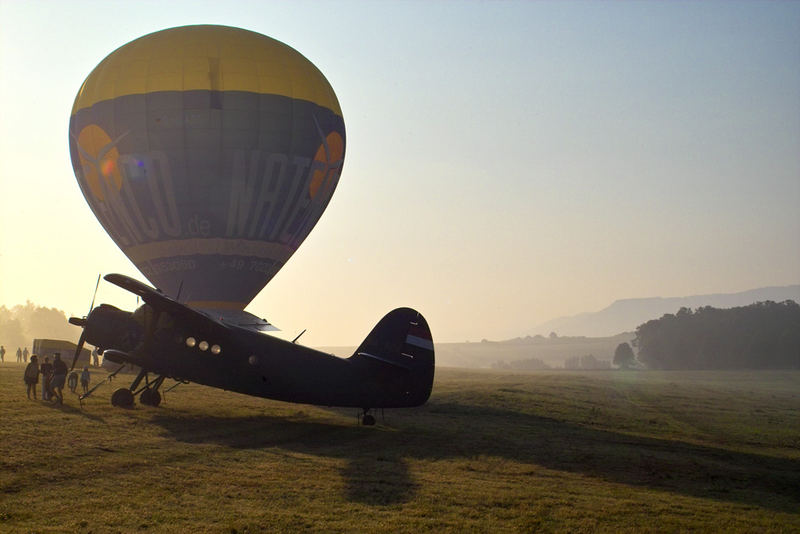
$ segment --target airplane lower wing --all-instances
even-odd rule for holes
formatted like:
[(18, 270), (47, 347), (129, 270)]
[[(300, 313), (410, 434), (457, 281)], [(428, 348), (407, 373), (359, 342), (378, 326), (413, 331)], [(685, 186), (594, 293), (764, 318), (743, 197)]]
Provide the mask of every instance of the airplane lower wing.
[(127, 352), (111, 349), (106, 349), (103, 353), (103, 358), (117, 364), (132, 364), (142, 367), (143, 361), (137, 356)]

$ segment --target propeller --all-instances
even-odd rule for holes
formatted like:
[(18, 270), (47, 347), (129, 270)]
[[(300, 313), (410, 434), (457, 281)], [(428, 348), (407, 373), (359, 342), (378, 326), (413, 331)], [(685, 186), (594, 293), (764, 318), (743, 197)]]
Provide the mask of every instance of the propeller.
[(101, 274), (98, 274), (98, 277), (96, 282), (96, 286), (94, 291), (92, 300), (90, 306), (89, 312), (90, 314), (94, 306), (95, 301), (97, 292), (99, 287), (99, 283), (101, 278)]
[(79, 339), (70, 369), (71, 372), (73, 370), (82, 351), (85, 342), (86, 326), (88, 321), (88, 317), (93, 309), (101, 277), (99, 273), (97, 280), (93, 296), (87, 316), (83, 318), (72, 317), (68, 320), (72, 325), (80, 326), (84, 328)]
[(73, 370), (80, 355), (85, 341), (85, 336), (86, 330), (85, 332), (85, 328), (82, 332), (75, 352), (70, 370), (71, 371)]

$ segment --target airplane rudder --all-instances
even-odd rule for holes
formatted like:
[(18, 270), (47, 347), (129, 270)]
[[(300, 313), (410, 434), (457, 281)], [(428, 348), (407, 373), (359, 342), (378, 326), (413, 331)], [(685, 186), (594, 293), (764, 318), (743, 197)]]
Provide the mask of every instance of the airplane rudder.
[(354, 354), (354, 358), (361, 358), (374, 362), (384, 362), (379, 365), (389, 365), (398, 373), (405, 374), (405, 390), (396, 401), (396, 406), (417, 406), (425, 403), (429, 397), (432, 389), (435, 369), (435, 349), (430, 329), (426, 320), (419, 312), (410, 308), (398, 308), (390, 312), (380, 320)]
[(409, 320), (409, 328), (404, 341), (406, 353), (411, 352), (420, 366), (433, 367), (435, 362), (435, 348), (431, 331), (427, 322), (423, 316), (415, 310), (407, 308), (411, 312), (408, 316)]
[(434, 345), (431, 332), (427, 322), (421, 314), (412, 308), (397, 308), (384, 316), (373, 329), (356, 352), (363, 352), (374, 353), (401, 363), (405, 367), (416, 369), (434, 367)]

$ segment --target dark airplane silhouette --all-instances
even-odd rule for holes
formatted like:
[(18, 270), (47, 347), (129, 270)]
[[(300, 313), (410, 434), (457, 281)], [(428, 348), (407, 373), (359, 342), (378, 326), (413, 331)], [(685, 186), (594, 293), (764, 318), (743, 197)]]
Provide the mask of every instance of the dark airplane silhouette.
[[(374, 408), (394, 408), (420, 406), (430, 397), (434, 374), (434, 348), (429, 327), (421, 314), (410, 308), (398, 308), (387, 314), (375, 327), (350, 358), (341, 358), (267, 335), (252, 327), (242, 326), (189, 307), (134, 279), (118, 274), (108, 274), (106, 280), (141, 297), (145, 304), (132, 313), (107, 304), (97, 306), (84, 318), (71, 318), (69, 322), (83, 327), (76, 356), (87, 342), (97, 347), (108, 361), (139, 366), (141, 370), (129, 388), (117, 389), (112, 396), (112, 405), (131, 407), (137, 394), (142, 404), (157, 406), (161, 400), (159, 390), (165, 378), (194, 382), (250, 395), (292, 402), (318, 405), (361, 408), (363, 424), (374, 424), (375, 418), (368, 412)], [(157, 376), (150, 381), (149, 373)]]

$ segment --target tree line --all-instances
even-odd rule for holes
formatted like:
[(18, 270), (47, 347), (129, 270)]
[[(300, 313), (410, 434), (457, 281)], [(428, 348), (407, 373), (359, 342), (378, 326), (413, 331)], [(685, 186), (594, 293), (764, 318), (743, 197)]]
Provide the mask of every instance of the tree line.
[(633, 344), (638, 350), (638, 360), (647, 367), (653, 369), (800, 369), (800, 305), (793, 301), (787, 300), (779, 303), (768, 301), (727, 309), (719, 309), (708, 306), (693, 310), (683, 307), (675, 314), (666, 314), (659, 319), (649, 321), (637, 327)]
[(11, 308), (0, 306), (0, 342), (9, 353), (15, 351), (17, 347), (27, 347), (31, 349), (34, 338), (40, 338), (61, 339), (76, 342), (80, 334), (80, 328), (69, 324), (64, 312), (55, 308), (50, 308), (38, 306), (29, 301), (24, 305), (18, 305)]

